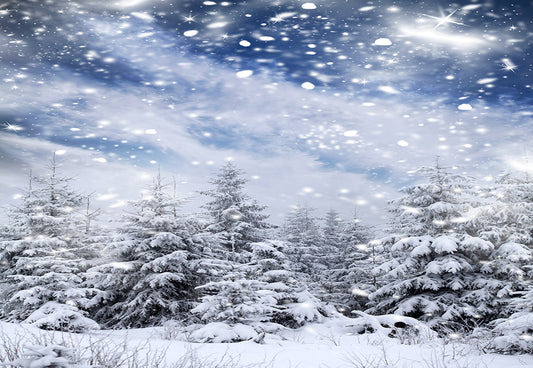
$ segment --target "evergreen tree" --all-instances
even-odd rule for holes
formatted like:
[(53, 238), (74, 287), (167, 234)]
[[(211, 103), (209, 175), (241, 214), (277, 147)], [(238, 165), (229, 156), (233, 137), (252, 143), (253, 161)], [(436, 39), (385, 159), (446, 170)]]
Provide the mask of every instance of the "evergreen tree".
[(84, 260), (79, 258), (79, 252), (83, 245), (83, 236), (78, 227), (79, 222), (78, 211), (83, 197), (71, 189), (70, 184), (71, 179), (58, 174), (58, 165), (54, 155), (50, 162), (48, 176), (30, 177), (30, 184), (24, 197), (22, 205), (12, 210), (12, 238), (1, 242), (1, 257), (5, 263), (4, 276), (9, 284), (4, 297), (6, 301), (3, 306), (3, 317), (13, 321), (25, 320), (44, 328), (71, 330), (80, 330), (97, 327), (94, 322), (85, 318), (79, 310), (84, 309), (92, 291), (82, 287), (80, 275), (84, 266)]
[(241, 170), (236, 167), (233, 162), (229, 161), (221, 167), (217, 175), (208, 181), (214, 188), (199, 192), (208, 197), (209, 201), (204, 206), (213, 222), (206, 229), (218, 237), (223, 250), (230, 251), (225, 253), (235, 257), (250, 251), (249, 246), (250, 242), (261, 241), (264, 237), (264, 230), (270, 227), (266, 222), (268, 216), (263, 212), (266, 207), (261, 206), (244, 192), (244, 186), (248, 181)]
[(317, 220), (312, 214), (313, 210), (306, 205), (304, 206), (297, 206), (289, 213), (281, 230), (281, 237), (289, 242), (289, 246), (286, 253), (290, 260), (294, 265), (296, 271), (304, 278), (310, 282), (315, 282), (319, 281), (320, 276), (325, 269), (325, 267), (318, 259), (322, 242), (319, 226), (317, 224)]
[(183, 319), (194, 305), (196, 297), (195, 288), (199, 282), (199, 255), (201, 251), (200, 239), (196, 235), (198, 226), (192, 219), (179, 215), (175, 209), (181, 204), (174, 196), (168, 195), (159, 174), (150, 189), (150, 195), (132, 204), (134, 211), (124, 216), (124, 225), (119, 231), (120, 233), (108, 249), (116, 258), (111, 262), (94, 267), (87, 272), (87, 285), (99, 291), (92, 301), (91, 306), (99, 320), (111, 327), (140, 327), (159, 324), (167, 319)]
[(266, 240), (262, 242), (250, 244), (252, 251), (252, 258), (249, 263), (239, 265), (229, 270), (220, 280), (210, 282), (200, 287), (206, 294), (199, 305), (192, 310), (204, 323), (215, 322), (225, 322), (231, 325), (243, 324), (261, 327), (270, 322), (280, 324), (287, 327), (298, 327), (308, 322), (318, 321), (328, 314), (328, 309), (317, 299), (310, 294), (302, 284), (298, 282), (283, 251), (286, 245), (282, 241)]
[(394, 202), (392, 212), (398, 220), (396, 228), (404, 233), (400, 236), (389, 237), (384, 243), (390, 250), (391, 259), (379, 267), (376, 272), (381, 272), (384, 285), (370, 295), (375, 305), (369, 310), (374, 313), (396, 313), (429, 320), (435, 327), (469, 328), (508, 314), (507, 298), (516, 291), (523, 272), (520, 266), (529, 256), (523, 246), (515, 243), (495, 244), (483, 237), (483, 233), (468, 216), (485, 202), (473, 197), (476, 189), (464, 177), (448, 174), (438, 166), (428, 171), (430, 183), (412, 186), (404, 190), (405, 196)]
[(432, 167), (424, 167), (418, 170), (419, 174), (427, 178), (429, 182), (410, 186), (400, 190), (405, 194), (398, 199), (391, 201), (389, 211), (393, 220), (391, 227), (392, 233), (415, 235), (434, 235), (461, 232), (464, 219), (463, 215), (470, 209), (472, 204), (476, 202), (476, 194), (470, 178), (457, 174), (448, 173), (447, 168), (442, 167), (437, 157), (436, 165)]
[(376, 290), (376, 280), (372, 272), (375, 267), (383, 261), (383, 248), (378, 245), (375, 241), (371, 241), (372, 237), (370, 228), (362, 224), (362, 223), (355, 213), (352, 221), (348, 222), (343, 229), (341, 239), (345, 249), (343, 257), (344, 262), (340, 268), (336, 272), (340, 275), (336, 278), (342, 287), (342, 293), (338, 295), (339, 301), (342, 301), (343, 308), (345, 313), (355, 310), (361, 310), (365, 309), (368, 299), (369, 293)]

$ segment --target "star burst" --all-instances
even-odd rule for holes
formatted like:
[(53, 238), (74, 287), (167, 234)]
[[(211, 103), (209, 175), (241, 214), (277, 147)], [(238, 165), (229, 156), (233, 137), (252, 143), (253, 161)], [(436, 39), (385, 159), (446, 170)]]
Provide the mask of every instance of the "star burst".
[(433, 15), (421, 14), (424, 16), (437, 20), (438, 22), (433, 28), (433, 29), (437, 29), (439, 27), (443, 25), (450, 24), (454, 24), (458, 25), (467, 26), (466, 24), (455, 21), (452, 17), (457, 11), (457, 9), (455, 9), (449, 14), (445, 16), (441, 9), (440, 11), (441, 15), (440, 17), (431, 16)]
[(4, 124), (4, 128), (5, 130), (14, 131), (14, 132), (24, 130), (24, 128), (18, 125), (12, 124), (7, 122)]

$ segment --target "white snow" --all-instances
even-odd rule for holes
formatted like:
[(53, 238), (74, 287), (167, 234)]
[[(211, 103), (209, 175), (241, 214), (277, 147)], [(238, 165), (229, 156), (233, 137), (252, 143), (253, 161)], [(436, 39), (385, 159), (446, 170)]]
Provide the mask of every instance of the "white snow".
[(409, 143), (407, 141), (403, 140), (399, 140), (397, 143), (397, 145), (401, 146), (402, 147), (407, 147)]
[(251, 70), (244, 70), (237, 72), (236, 75), (239, 78), (246, 78), (251, 76), (252, 74), (253, 76), (253, 71)]
[(149, 135), (153, 135), (157, 134), (157, 130), (152, 128), (148, 129), (146, 129), (145, 132), (145, 134)]
[(311, 90), (315, 88), (315, 85), (313, 83), (309, 82), (305, 82), (301, 84), (301, 87), (308, 90)]
[(214, 29), (221, 28), (225, 27), (228, 23), (229, 22), (215, 22), (210, 24), (209, 25), (208, 23), (207, 28)]
[(401, 93), (398, 90), (391, 86), (379, 86), (378, 89), (379, 91), (384, 92), (390, 94), (396, 94)]
[(494, 82), (498, 79), (496, 78), (482, 78), (477, 81), (478, 84), (489, 84)]
[(140, 19), (148, 21), (153, 21), (154, 19), (151, 15), (145, 12), (132, 12), (131, 15)]
[(243, 47), (247, 47), (251, 46), (251, 43), (249, 41), (245, 40), (241, 40), (239, 43), (239, 45)]
[(374, 41), (374, 45), (379, 46), (388, 46), (392, 45), (392, 43), (390, 39), (386, 38), (379, 38)]
[[(67, 359), (73, 359), (82, 353), (86, 356), (92, 352), (106, 352), (101, 358), (107, 366), (126, 367), (127, 363), (113, 365), (111, 359), (133, 357), (138, 358), (138, 364), (128, 366), (153, 366), (156, 354), (163, 354), (163, 362), (157, 366), (192, 366), (187, 364), (196, 362), (203, 367), (246, 367), (250, 368), (325, 367), (345, 368), (362, 367), (403, 367), (416, 368), (439, 367), (456, 367), (513, 368), (533, 366), (533, 355), (505, 355), (482, 352), (483, 340), (470, 343), (457, 334), (445, 339), (438, 339), (424, 324), (410, 318), (393, 315), (374, 317), (360, 312), (354, 319), (339, 317), (322, 324), (314, 324), (295, 330), (265, 328), (267, 333), (262, 344), (252, 340), (235, 343), (198, 343), (187, 341), (191, 333), (175, 324), (163, 327), (127, 330), (97, 331), (82, 334), (56, 333), (40, 330), (31, 326), (0, 322), (1, 333), (12, 342), (19, 342), (24, 358), (39, 355), (57, 359), (60, 349), (73, 354), (60, 354)], [(219, 331), (209, 332), (258, 336), (258, 332), (248, 326), (230, 326), (222, 324)], [(497, 340), (497, 344), (504, 345), (510, 338), (503, 337), (506, 341)], [(123, 345), (127, 349), (120, 354), (120, 349)], [(528, 342), (517, 336), (516, 341)], [(206, 327), (204, 337), (209, 335)], [(44, 346), (35, 346), (37, 342)]]
[(301, 6), (303, 9), (310, 10), (316, 9), (317, 7), (314, 3), (310, 2), (306, 2), (308, 3), (301, 4), (303, 5)]
[(454, 253), (458, 248), (458, 242), (456, 238), (449, 236), (440, 236), (434, 240), (432, 245), (436, 253), (440, 254), (445, 253)]
[(350, 130), (346, 131), (342, 134), (346, 137), (354, 137), (358, 136), (358, 131), (356, 130)]
[(188, 30), (183, 33), (184, 36), (188, 37), (192, 37), (198, 34), (198, 30)]
[(472, 106), (469, 104), (460, 104), (458, 107), (459, 110), (465, 111), (472, 110)]

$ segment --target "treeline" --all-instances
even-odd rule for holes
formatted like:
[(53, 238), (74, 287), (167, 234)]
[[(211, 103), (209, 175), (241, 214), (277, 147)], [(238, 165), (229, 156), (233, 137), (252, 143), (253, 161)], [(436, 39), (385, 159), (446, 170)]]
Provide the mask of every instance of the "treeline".
[(200, 193), (208, 199), (202, 207), (202, 215), (183, 213), (175, 188), (158, 175), (150, 188), (150, 194), (132, 203), (115, 234), (98, 227), (97, 212), (90, 209), (88, 199), (71, 188), (71, 179), (58, 174), (58, 163), (52, 158), (47, 176), (32, 177), (19, 206), (10, 209), (10, 222), (0, 230), (0, 252), (2, 280), (0, 315), (4, 320), (31, 323), (42, 328), (76, 331), (102, 327), (119, 328), (154, 326), (171, 320), (198, 330), (211, 323), (251, 326), (257, 329), (293, 328), (357, 310), (377, 314), (393, 313), (423, 320), (441, 334), (468, 332), (481, 327), (492, 329), (496, 348), (507, 351), (533, 351), (533, 313), (532, 262), (533, 236), (533, 183), (527, 178), (501, 177), (497, 182), (481, 186), (470, 178), (448, 172), (438, 165), (419, 170), (427, 179), (426, 183), (403, 188), (402, 197), (390, 203), (391, 221), (387, 226), (388, 237), (378, 239), (356, 218), (344, 222), (333, 209), (320, 221), (307, 206), (294, 208), (280, 228), (270, 226), (265, 208), (247, 195), (244, 188), (247, 182), (243, 172), (228, 161), (210, 181), (211, 189)]

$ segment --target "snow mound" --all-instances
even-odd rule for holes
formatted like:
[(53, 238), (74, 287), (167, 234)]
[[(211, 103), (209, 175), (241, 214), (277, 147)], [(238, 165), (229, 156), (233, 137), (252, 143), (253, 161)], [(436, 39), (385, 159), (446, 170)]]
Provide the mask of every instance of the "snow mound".
[(264, 331), (250, 326), (242, 324), (236, 324), (232, 325), (221, 322), (212, 322), (192, 332), (189, 337), (190, 341), (202, 343), (228, 343), (252, 340), (257, 339), (259, 340), (264, 333)]
[(73, 332), (82, 332), (90, 330), (98, 330), (100, 327), (96, 322), (82, 315), (82, 314), (76, 307), (55, 302), (47, 302), (29, 316), (24, 322), (45, 330), (53, 330)]
[(360, 311), (353, 312), (360, 317), (353, 319), (351, 324), (347, 326), (351, 328), (355, 334), (375, 333), (388, 336), (390, 338), (398, 338), (406, 342), (414, 342), (419, 339), (433, 339), (437, 337), (436, 333), (423, 323), (413, 318), (397, 315), (385, 315), (373, 316)]

